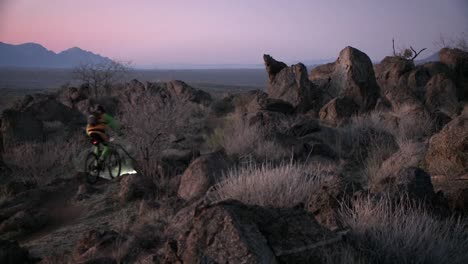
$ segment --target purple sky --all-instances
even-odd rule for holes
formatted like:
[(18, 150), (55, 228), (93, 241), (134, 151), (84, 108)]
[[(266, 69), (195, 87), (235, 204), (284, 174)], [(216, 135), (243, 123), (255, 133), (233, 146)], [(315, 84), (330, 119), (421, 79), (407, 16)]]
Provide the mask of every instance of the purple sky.
[(379, 60), (391, 53), (391, 38), (395, 38), (397, 47), (412, 45), (416, 49), (427, 47), (426, 57), (436, 50), (434, 43), (442, 33), (448, 37), (458, 36), (463, 32), (468, 33), (468, 0), (395, 0), (391, 1), (359, 0), (213, 0), (127, 0), (0, 0), (0, 41), (15, 44), (36, 42), (56, 52), (75, 46), (120, 60), (130, 60), (136, 65), (171, 64), (247, 64), (262, 63), (262, 54), (268, 53), (281, 60), (289, 62), (319, 59), (336, 58), (340, 50), (349, 44), (365, 52), (374, 60)]

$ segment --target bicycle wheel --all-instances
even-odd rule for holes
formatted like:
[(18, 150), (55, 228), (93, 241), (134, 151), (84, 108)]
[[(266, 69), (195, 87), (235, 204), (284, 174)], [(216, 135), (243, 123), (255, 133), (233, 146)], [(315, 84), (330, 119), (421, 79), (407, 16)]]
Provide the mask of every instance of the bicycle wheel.
[(87, 181), (92, 184), (96, 182), (99, 176), (100, 172), (98, 164), (99, 160), (96, 154), (95, 154), (91, 152), (87, 155), (85, 163), (85, 170)]
[(120, 155), (115, 151), (110, 151), (110, 152), (106, 159), (106, 165), (108, 169), (110, 178), (112, 179), (116, 177), (119, 177), (121, 172), (121, 162)]

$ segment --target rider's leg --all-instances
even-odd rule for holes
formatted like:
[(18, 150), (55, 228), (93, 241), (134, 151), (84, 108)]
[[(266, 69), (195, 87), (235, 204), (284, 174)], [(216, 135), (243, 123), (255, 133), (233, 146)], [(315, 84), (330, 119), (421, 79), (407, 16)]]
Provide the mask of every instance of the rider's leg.
[(103, 144), (103, 150), (101, 154), (100, 159), (102, 161), (104, 161), (109, 151), (109, 147), (108, 146)]

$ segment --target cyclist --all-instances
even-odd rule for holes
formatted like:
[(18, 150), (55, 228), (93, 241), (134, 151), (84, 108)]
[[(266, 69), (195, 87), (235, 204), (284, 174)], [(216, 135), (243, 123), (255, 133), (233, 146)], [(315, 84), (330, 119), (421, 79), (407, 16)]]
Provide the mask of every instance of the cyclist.
[[(121, 136), (120, 128), (119, 124), (113, 117), (106, 113), (105, 108), (101, 105), (97, 105), (94, 111), (88, 117), (88, 123), (86, 128), (86, 132), (88, 136), (94, 140), (97, 140), (99, 144), (103, 144), (103, 150), (99, 158), (99, 162), (98, 166), (100, 167), (105, 159), (109, 151), (108, 143), (109, 141), (109, 136), (107, 132), (109, 127), (116, 133)], [(98, 148), (96, 144), (95, 150), (96, 156), (98, 153)]]

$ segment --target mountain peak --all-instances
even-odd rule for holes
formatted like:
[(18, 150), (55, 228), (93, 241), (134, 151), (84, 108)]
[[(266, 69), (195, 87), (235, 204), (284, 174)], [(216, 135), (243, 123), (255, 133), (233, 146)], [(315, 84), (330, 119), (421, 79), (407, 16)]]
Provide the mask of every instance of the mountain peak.
[(84, 62), (89, 63), (105, 63), (111, 61), (109, 58), (98, 55), (75, 46), (69, 49), (67, 49), (57, 54), (48, 50), (42, 45), (35, 43), (26, 43), (18, 45), (13, 45), (5, 43), (0, 44), (0, 56), (2, 59), (0, 62), (0, 67), (7, 67), (11, 66), (16, 67), (35, 67), (58, 68), (72, 68)]

